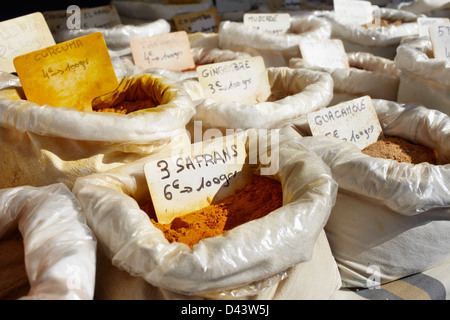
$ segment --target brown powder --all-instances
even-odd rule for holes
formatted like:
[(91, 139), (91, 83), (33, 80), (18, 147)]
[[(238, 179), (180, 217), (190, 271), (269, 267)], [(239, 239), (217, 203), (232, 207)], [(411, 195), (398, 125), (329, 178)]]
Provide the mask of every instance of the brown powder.
[(15, 300), (27, 294), (30, 288), (30, 287), (25, 267), (23, 240), (20, 233), (17, 231), (11, 236), (0, 239), (0, 300)]
[[(377, 25), (375, 24), (379, 23), (380, 27), (387, 27), (392, 25), (393, 26), (398, 26), (402, 24), (403, 23), (402, 20), (399, 19), (395, 20), (391, 20), (380, 18), (382, 19), (373, 19), (371, 23), (373, 25)], [(370, 27), (366, 24), (362, 26), (365, 28), (369, 28)]]
[(153, 108), (157, 106), (156, 105), (154, 101), (149, 99), (150, 100), (130, 101), (124, 101), (116, 106), (105, 108), (93, 109), (93, 111), (102, 112), (109, 112), (113, 113), (126, 114), (140, 110), (149, 108)]
[(146, 212), (150, 217), (152, 222), (162, 231), (169, 242), (179, 242), (187, 244), (191, 247), (203, 239), (220, 235), (226, 231), (245, 223), (262, 217), (282, 206), (282, 191), (281, 184), (277, 181), (268, 177), (253, 175), (253, 182), (234, 194), (214, 204), (212, 204), (204, 208), (176, 218), (170, 224), (161, 224), (156, 221), (156, 217), (151, 200), (141, 205), (141, 209)]
[(362, 150), (363, 153), (373, 157), (395, 160), (399, 162), (404, 162), (414, 164), (418, 164), (423, 162), (427, 162), (431, 164), (437, 164), (436, 156), (434, 150), (425, 146), (412, 143), (402, 138), (389, 136), (385, 136), (385, 138), (374, 143)]

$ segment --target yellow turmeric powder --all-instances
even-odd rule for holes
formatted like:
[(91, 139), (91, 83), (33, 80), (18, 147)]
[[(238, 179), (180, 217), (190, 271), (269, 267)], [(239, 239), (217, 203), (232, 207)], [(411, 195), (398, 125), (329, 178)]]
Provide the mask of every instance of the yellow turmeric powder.
[(179, 242), (187, 244), (191, 247), (203, 239), (220, 235), (226, 231), (245, 223), (262, 217), (282, 206), (282, 191), (281, 184), (275, 180), (265, 176), (253, 175), (253, 181), (234, 194), (204, 208), (176, 218), (170, 224), (164, 224), (158, 223), (151, 200), (148, 201), (141, 205), (141, 209), (147, 213), (156, 227), (163, 231), (166, 238), (170, 242)]

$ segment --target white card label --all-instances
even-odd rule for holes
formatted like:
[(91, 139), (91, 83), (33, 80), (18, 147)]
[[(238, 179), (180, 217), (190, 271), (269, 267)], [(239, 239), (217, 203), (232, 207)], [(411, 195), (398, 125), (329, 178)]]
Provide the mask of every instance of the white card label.
[(200, 84), (206, 96), (217, 101), (225, 102), (236, 101), (244, 103), (257, 103), (265, 101), (271, 95), (271, 88), (269, 83), (268, 74), (262, 57), (258, 56), (257, 57), (247, 58), (199, 66), (197, 68), (197, 73)]
[(324, 68), (334, 69), (341, 68), (349, 68), (348, 57), (347, 57), (343, 43), (340, 39), (333, 39), (323, 40), (311, 39), (309, 40), (304, 40), (299, 43), (300, 50), (303, 60), (312, 65), (317, 66)]
[(373, 11), (371, 2), (367, 1), (347, 0), (334, 0), (333, 4), (334, 6), (334, 12), (337, 20), (344, 24), (353, 25), (362, 25), (370, 23), (373, 21)]
[(450, 22), (449, 18), (437, 18), (423, 17), (419, 17), (417, 20), (419, 28), (419, 35), (420, 37), (429, 36), (429, 29), (431, 26), (436, 24)]
[(192, 144), (190, 151), (168, 157), (147, 162), (144, 166), (144, 170), (152, 200), (159, 223), (170, 223), (174, 218), (203, 208), (224, 198), (242, 188), (251, 181), (251, 171), (248, 166), (247, 155), (245, 147), (245, 138), (243, 134), (238, 134)]
[(163, 34), (142, 38), (135, 38), (130, 40), (130, 44), (132, 52), (133, 59), (136, 65), (144, 69), (147, 68), (159, 68), (176, 71), (181, 71), (194, 68), (195, 64), (192, 54), (188, 37), (186, 31), (177, 31), (172, 33)]
[(381, 126), (371, 100), (370, 96), (365, 96), (360, 98), (340, 103), (334, 106), (322, 109), (308, 114), (307, 119), (313, 136), (329, 136), (353, 143), (362, 150), (369, 145), (377, 141), (383, 135)]
[(243, 19), (244, 25), (252, 27), (262, 31), (268, 32), (276, 34), (281, 34), (285, 33), (289, 30), (291, 22), (290, 18), (290, 14), (286, 13), (245, 13)]
[(430, 27), (429, 30), (430, 37), (432, 44), (434, 56), (437, 59), (441, 60), (450, 61), (450, 23), (446, 23), (444, 24), (437, 24)]

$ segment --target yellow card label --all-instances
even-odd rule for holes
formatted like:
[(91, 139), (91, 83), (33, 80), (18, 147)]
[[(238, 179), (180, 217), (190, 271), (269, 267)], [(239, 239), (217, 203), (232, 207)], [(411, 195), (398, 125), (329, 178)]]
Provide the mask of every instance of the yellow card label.
[(0, 22), (0, 70), (7, 72), (16, 72), (13, 62), (13, 59), (17, 56), (36, 50), (55, 45), (54, 39), (46, 22), (42, 13), (38, 12)]
[(218, 27), (220, 23), (220, 18), (218, 14), (216, 7), (206, 10), (178, 15), (173, 18), (177, 30), (181, 31), (185, 31), (188, 33), (202, 32), (205, 33), (214, 33), (218, 32)]
[(196, 70), (199, 82), (205, 94), (205, 96), (220, 102), (230, 102), (235, 101), (243, 103), (258, 103), (266, 101), (271, 93), (271, 87), (269, 82), (267, 70), (263, 58), (259, 56), (255, 57), (247, 58), (198, 66)]
[(158, 68), (175, 71), (181, 71), (194, 68), (195, 65), (188, 37), (186, 31), (179, 31), (166, 34), (157, 35), (149, 37), (131, 39), (130, 43), (133, 59), (135, 64), (143, 69), (150, 68)]
[(159, 223), (169, 223), (176, 217), (201, 209), (226, 197), (245, 187), (252, 179), (251, 171), (248, 165), (247, 154), (245, 147), (245, 138), (242, 134), (238, 134), (192, 144), (190, 150), (176, 155), (149, 160), (144, 166), (144, 171), (157, 217)]
[(14, 58), (14, 64), (27, 100), (42, 105), (46, 104), (57, 107), (72, 107), (86, 111), (92, 110), (91, 103), (94, 98), (112, 91), (118, 87), (118, 82), (102, 33), (97, 32)]

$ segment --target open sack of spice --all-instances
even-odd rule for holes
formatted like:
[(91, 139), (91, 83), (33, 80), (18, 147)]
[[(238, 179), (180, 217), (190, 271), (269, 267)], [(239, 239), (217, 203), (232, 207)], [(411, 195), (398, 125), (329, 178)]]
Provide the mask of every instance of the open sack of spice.
[[(258, 85), (256, 93), (244, 102), (243, 95), (230, 93), (225, 90), (226, 96), (217, 95), (230, 83), (220, 76), (214, 78), (213, 74), (215, 69), (215, 65), (209, 65), (203, 75), (207, 75), (202, 82), (197, 79), (187, 79), (179, 83), (192, 99), (196, 107), (196, 112), (192, 118), (191, 122), (201, 121), (203, 128), (216, 128), (223, 130), (231, 128), (236, 129), (262, 128), (267, 129), (275, 128), (281, 123), (287, 120), (327, 106), (333, 97), (333, 81), (330, 75), (323, 72), (305, 69), (294, 69), (287, 67), (276, 67), (264, 69), (260, 76), (256, 76), (249, 73), (244, 74), (244, 80), (253, 81), (253, 87), (260, 81), (263, 85)], [(222, 83), (223, 87), (218, 87), (217, 83)], [(250, 87), (246, 92), (250, 92)], [(219, 81), (210, 81), (214, 79)]]
[(247, 52), (253, 56), (259, 56), (263, 57), (266, 67), (284, 67), (288, 65), (290, 59), (294, 57), (300, 57), (299, 41), (309, 39), (329, 39), (331, 34), (331, 25), (325, 20), (313, 15), (290, 16), (290, 28), (284, 33), (272, 33), (250, 27), (241, 22), (224, 21), (220, 23), (218, 35), (220, 48), (230, 50)]
[(443, 113), (418, 105), (409, 104), (405, 105), (385, 100), (372, 100), (385, 137), (362, 149), (350, 142), (333, 137), (309, 136), (305, 122), (299, 121), (293, 126), (304, 136), (300, 143), (321, 157), (330, 167), (339, 187), (336, 203), (325, 228), (334, 256), (339, 266), (343, 287), (373, 287), (430, 269), (450, 258), (450, 126), (450, 118)]
[(402, 44), (398, 47), (397, 54), (394, 61), (398, 69), (401, 71), (398, 95), (398, 102), (405, 103), (419, 103), (429, 108), (436, 109), (450, 116), (450, 66), (449, 62), (442, 59), (435, 58), (431, 40), (428, 38), (422, 38)]
[(78, 201), (67, 187), (62, 184), (54, 184), (43, 187), (35, 187), (25, 186), (0, 190), (0, 299), (5, 300), (19, 299), (24, 300), (93, 300), (95, 284), (96, 260), (96, 247), (97, 243), (93, 234), (87, 226)]
[(372, 53), (366, 52), (348, 52), (347, 55), (348, 68), (326, 68), (313, 65), (300, 58), (292, 58), (289, 62), (289, 67), (294, 68), (305, 68), (329, 73), (332, 76), (334, 85), (333, 90), (333, 96), (330, 105), (367, 95), (374, 99), (380, 99), (397, 101), (400, 73), (393, 60), (373, 55)]
[[(281, 130), (248, 130), (220, 138), (200, 142), (205, 149), (195, 157), (172, 155), (182, 173), (177, 173), (164, 155), (155, 155), (105, 172), (79, 178), (72, 190), (82, 204), (89, 225), (99, 241), (99, 257), (96, 285), (96, 299), (327, 299), (340, 287), (340, 278), (323, 229), (335, 199), (337, 185), (330, 175), (329, 168), (313, 153), (302, 147), (297, 140), (298, 135), (292, 128)], [(194, 198), (207, 187), (218, 184), (220, 190), (227, 190), (227, 186), (238, 182), (243, 184), (229, 194), (218, 198), (218, 192), (206, 199), (209, 203), (194, 211)], [(231, 175), (224, 174), (212, 179), (204, 176), (207, 165), (216, 174), (221, 163), (241, 165), (237, 159), (246, 153), (249, 159), (244, 164), (248, 170), (230, 171)], [(166, 222), (161, 220), (178, 205), (187, 212)], [(156, 189), (151, 185), (170, 180), (168, 185)], [(181, 174), (194, 175), (188, 185)], [(228, 139), (235, 143), (224, 148), (222, 142)], [(220, 149), (207, 149), (218, 140)], [(170, 202), (170, 206), (161, 206), (161, 197)], [(243, 180), (232, 180), (239, 175)], [(168, 180), (160, 178), (169, 174)], [(189, 200), (172, 202), (184, 198)]]
[(396, 54), (396, 49), (402, 38), (410, 36), (415, 36), (419, 34), (419, 29), (417, 19), (421, 16), (407, 11), (389, 8), (379, 8), (373, 5), (373, 13), (374, 21), (370, 24), (364, 24), (362, 25), (345, 22), (337, 17), (334, 11), (316, 11), (317, 15), (328, 20), (332, 26), (331, 38), (342, 39), (346, 52), (369, 52), (375, 55), (390, 59), (394, 59)]
[(195, 111), (191, 99), (181, 90), (171, 82), (164, 78), (156, 75), (144, 74), (124, 78), (117, 88), (95, 99), (94, 107), (90, 106), (91, 110), (80, 110), (75, 107), (56, 106), (31, 102), (20, 94), (22, 87), (17, 77), (11, 74), (1, 73), (2, 85), (0, 104), (0, 170), (2, 174), (0, 181), (1, 188), (24, 185), (41, 186), (61, 182), (71, 187), (77, 177), (95, 172), (106, 170), (136, 159), (189, 141), (185, 126)]

